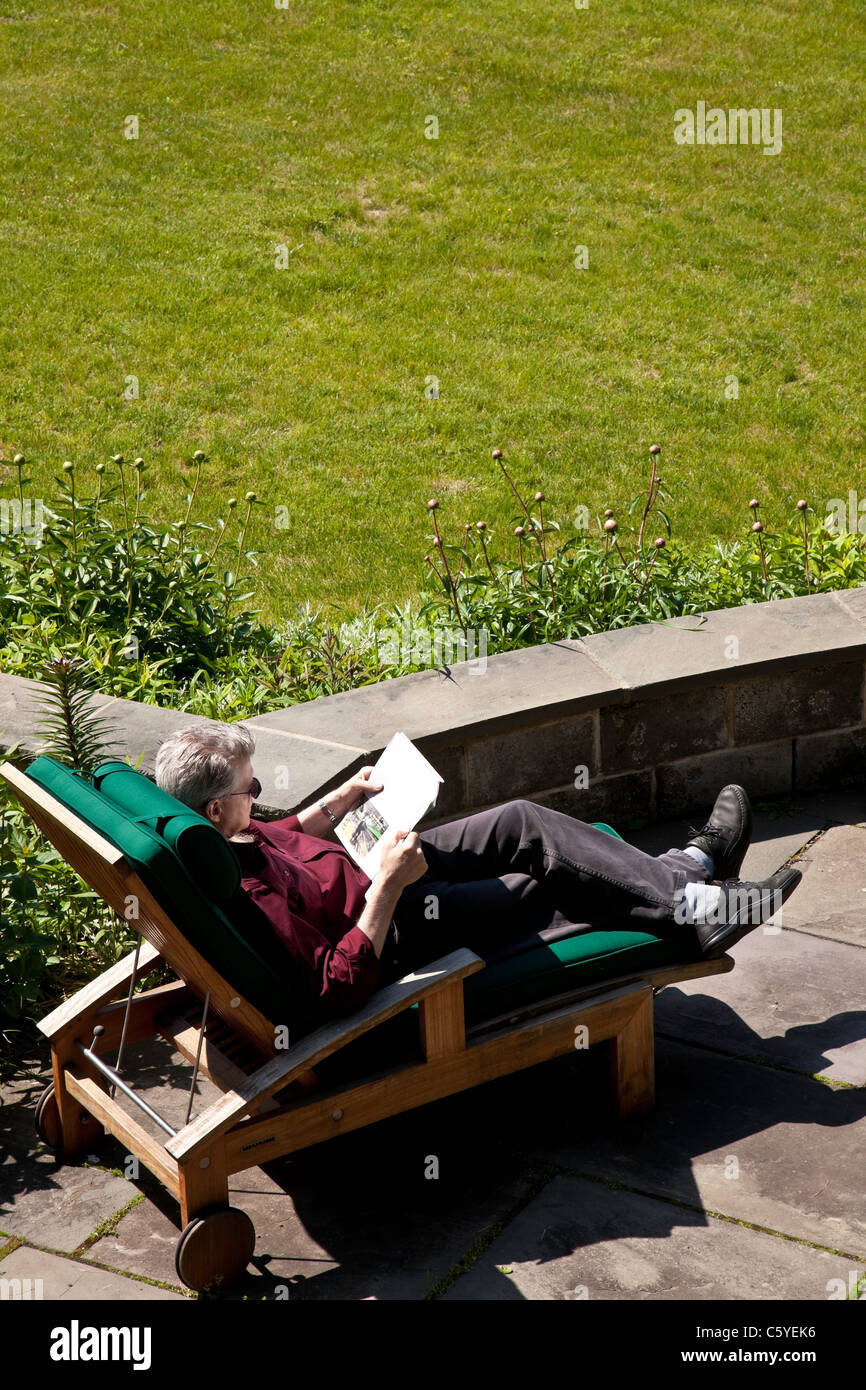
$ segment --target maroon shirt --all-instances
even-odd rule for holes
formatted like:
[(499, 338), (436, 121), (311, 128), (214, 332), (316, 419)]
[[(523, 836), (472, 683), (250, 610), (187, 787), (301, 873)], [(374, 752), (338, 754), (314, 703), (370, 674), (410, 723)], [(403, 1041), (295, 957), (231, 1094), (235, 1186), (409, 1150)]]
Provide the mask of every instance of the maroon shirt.
[(264, 912), (279, 939), (291, 953), (326, 1012), (338, 1016), (358, 1010), (379, 987), (379, 962), (371, 941), (355, 924), (366, 906), (364, 895), (371, 882), (342, 846), (304, 833), (295, 815), (267, 823), (252, 818), (248, 829), (255, 835), (255, 842), (230, 841), (241, 863), (242, 888)]

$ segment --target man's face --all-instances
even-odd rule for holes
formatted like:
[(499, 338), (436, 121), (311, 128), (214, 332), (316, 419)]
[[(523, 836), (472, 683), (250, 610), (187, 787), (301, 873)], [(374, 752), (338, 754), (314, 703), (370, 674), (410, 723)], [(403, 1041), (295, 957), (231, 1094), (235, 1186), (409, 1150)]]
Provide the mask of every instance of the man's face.
[(251, 759), (247, 756), (236, 764), (233, 794), (209, 801), (201, 811), (219, 830), (228, 839), (248, 829), (253, 798), (249, 790), (252, 784), (254, 775)]

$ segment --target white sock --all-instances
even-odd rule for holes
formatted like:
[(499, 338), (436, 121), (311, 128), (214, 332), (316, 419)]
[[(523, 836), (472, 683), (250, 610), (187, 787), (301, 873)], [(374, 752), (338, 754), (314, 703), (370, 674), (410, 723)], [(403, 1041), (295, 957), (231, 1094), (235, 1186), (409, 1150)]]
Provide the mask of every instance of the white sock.
[(678, 923), (691, 924), (708, 921), (709, 914), (714, 913), (720, 901), (721, 891), (719, 885), (686, 882), (683, 892), (683, 898), (676, 908), (675, 919)]
[(694, 858), (699, 865), (704, 868), (711, 878), (714, 876), (714, 859), (696, 846), (687, 846), (683, 852)]

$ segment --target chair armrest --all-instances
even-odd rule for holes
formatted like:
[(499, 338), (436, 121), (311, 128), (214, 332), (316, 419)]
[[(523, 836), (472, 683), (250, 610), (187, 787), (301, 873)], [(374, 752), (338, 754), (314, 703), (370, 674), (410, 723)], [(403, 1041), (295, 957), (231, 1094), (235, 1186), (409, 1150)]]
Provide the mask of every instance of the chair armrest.
[(80, 1028), (82, 1015), (95, 1011), (127, 989), (134, 975), (136, 980), (147, 974), (161, 957), (160, 952), (147, 941), (141, 940), (137, 967), (135, 963), (135, 949), (58, 1006), (37, 1024), (39, 1030), (47, 1037), (55, 1041), (65, 1032), (76, 1027)]
[(225, 1095), (166, 1143), (166, 1150), (181, 1163), (186, 1163), (247, 1114), (253, 1106), (361, 1035), (420, 1000), (427, 999), (446, 988), (452, 988), (467, 976), (485, 967), (485, 961), (470, 950), (460, 949), (380, 989), (361, 1009), (346, 1017), (323, 1025), (249, 1075), (243, 1085)]

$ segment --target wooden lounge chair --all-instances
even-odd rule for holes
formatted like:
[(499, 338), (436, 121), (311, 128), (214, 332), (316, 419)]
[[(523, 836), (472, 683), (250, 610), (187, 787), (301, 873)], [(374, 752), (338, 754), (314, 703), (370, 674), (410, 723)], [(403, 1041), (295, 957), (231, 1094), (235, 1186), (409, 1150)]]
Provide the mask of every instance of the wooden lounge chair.
[[(688, 939), (575, 925), (575, 934), (527, 941), (526, 949), (489, 963), (463, 948), (381, 989), (358, 1012), (323, 1024), (286, 963), (291, 960), (264, 921), (236, 908), (252, 901), (238, 890), (237, 858), (213, 826), (121, 762), (106, 763), (87, 779), (42, 756), (23, 771), (7, 760), (0, 774), (59, 853), (96, 892), (141, 934), (137, 949), (51, 1012), (38, 1026), (51, 1042), (53, 1079), (37, 1108), (37, 1128), (45, 1143), (71, 1158), (90, 1150), (108, 1130), (179, 1200), (182, 1229), (175, 1259), (180, 1280), (197, 1291), (238, 1279), (252, 1258), (256, 1235), (248, 1215), (228, 1205), (228, 1178), (237, 1172), (569, 1052), (582, 1024), (590, 1045), (609, 1040), (612, 1090), (619, 1117), (641, 1113), (654, 1105), (653, 994), (666, 984), (733, 969), (730, 955), (708, 962)], [(177, 1132), (116, 1071), (123, 1045), (160, 1035), (225, 1093)], [(173, 981), (136, 994), (134, 985), (162, 959), (175, 975)], [(157, 1140), (113, 1098), (119, 1088), (166, 1136)]]

